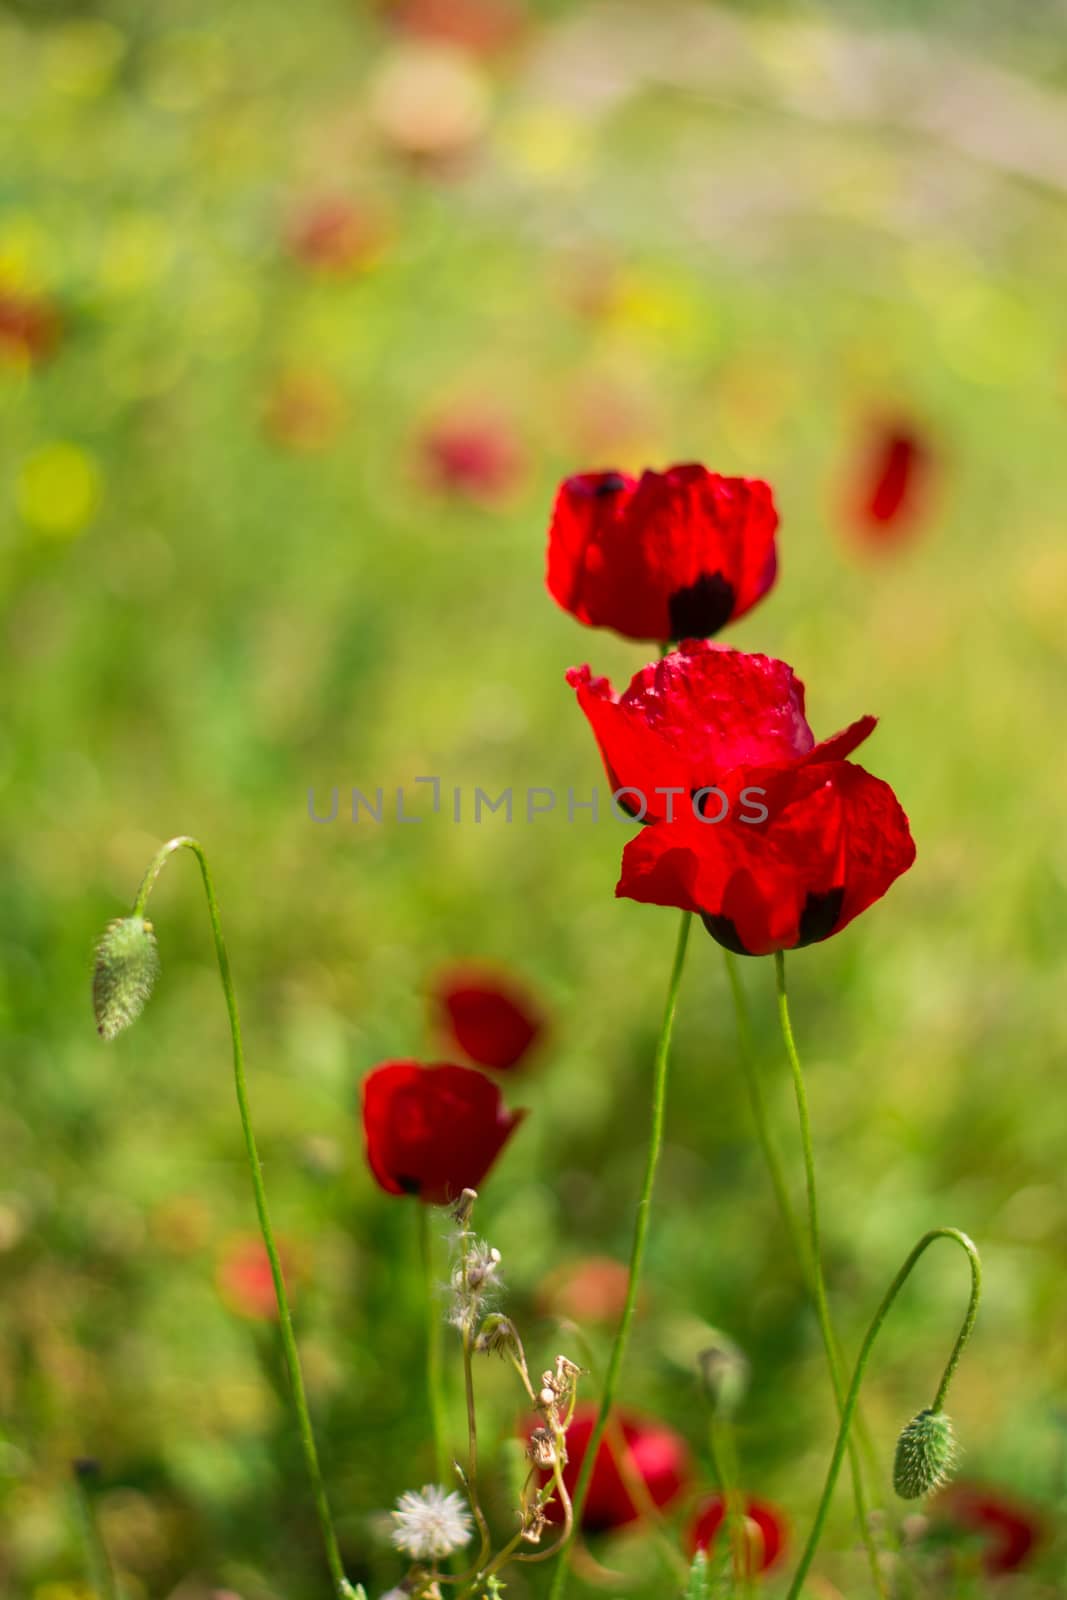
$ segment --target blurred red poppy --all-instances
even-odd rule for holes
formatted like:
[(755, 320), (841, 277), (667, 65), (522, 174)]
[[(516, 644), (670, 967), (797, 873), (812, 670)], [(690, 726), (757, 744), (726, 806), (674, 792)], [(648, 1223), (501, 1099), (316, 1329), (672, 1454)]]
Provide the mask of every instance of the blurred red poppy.
[[(228, 1307), (237, 1314), (253, 1320), (273, 1320), (277, 1318), (277, 1304), (269, 1259), (264, 1245), (260, 1237), (248, 1235), (235, 1239), (226, 1246), (220, 1258), (216, 1273), (216, 1282), (220, 1295)], [(279, 1245), (286, 1286), (291, 1300), (293, 1271), (288, 1251)]]
[[(746, 1498), (744, 1507), (749, 1576), (770, 1570), (786, 1551), (787, 1525), (783, 1514), (771, 1504), (754, 1498)], [(689, 1537), (689, 1550), (692, 1555), (699, 1549), (711, 1550), (726, 1520), (726, 1503), (723, 1495), (715, 1495), (704, 1501), (698, 1509)]]
[[(873, 732), (877, 719), (867, 715), (818, 745), (805, 716), (804, 686), (787, 663), (698, 640), (686, 640), (676, 651), (637, 672), (624, 694), (616, 697), (608, 678), (594, 678), (588, 665), (566, 673), (596, 738), (613, 788), (636, 790), (634, 810), (641, 811), (640, 798), (646, 803), (639, 820), (653, 820), (683, 808), (684, 798), (742, 766), (841, 759), (848, 755)], [(676, 789), (674, 803), (661, 791)]]
[[(557, 1269), (541, 1284), (537, 1296), (539, 1308), (545, 1314), (565, 1317), (581, 1324), (591, 1322), (614, 1322), (621, 1314), (625, 1303), (629, 1280), (629, 1270), (626, 1264), (608, 1257), (594, 1256), (575, 1261)], [(644, 1296), (642, 1291), (638, 1304), (642, 1303)]]
[(914, 530), (927, 506), (933, 455), (916, 429), (905, 423), (880, 423), (872, 428), (857, 462), (848, 496), (848, 519), (869, 544), (888, 546)]
[(390, 1195), (413, 1194), (426, 1204), (445, 1205), (455, 1200), (465, 1187), (478, 1189), (504, 1146), (527, 1112), (508, 1112), (496, 1086), (475, 1069), (449, 1064), (422, 1065), (412, 1060), (387, 1062), (373, 1069), (362, 1082), (362, 1115), (367, 1159), (376, 1182)]
[(544, 1026), (542, 1015), (532, 999), (513, 980), (473, 967), (460, 967), (442, 974), (434, 985), (433, 998), (440, 1020), (464, 1054), (480, 1066), (496, 1070), (507, 1070), (517, 1065), (541, 1036)]
[(629, 638), (658, 641), (709, 636), (749, 610), (772, 586), (776, 573), (775, 533), (779, 522), (770, 487), (761, 480), (723, 477), (697, 464), (684, 464), (661, 472), (645, 471), (638, 480), (616, 471), (580, 474), (565, 480), (558, 490), (549, 533), (547, 586), (561, 607), (588, 625), (607, 627)]
[(937, 1510), (959, 1528), (985, 1537), (981, 1559), (983, 1570), (992, 1575), (1015, 1571), (1025, 1564), (1043, 1536), (1043, 1522), (1032, 1509), (997, 1490), (959, 1482), (943, 1493), (937, 1501)]
[(672, 822), (656, 821), (625, 846), (617, 896), (699, 912), (706, 928), (719, 943), (738, 954), (760, 955), (819, 942), (838, 932), (883, 895), (914, 860), (915, 852), (906, 817), (890, 786), (852, 763), (832, 759), (792, 765), (738, 769), (720, 781), (708, 803), (685, 805)]
[[(640, 1489), (635, 1497), (626, 1481), (628, 1477), (643, 1482), (646, 1497), (657, 1509), (668, 1506), (688, 1483), (690, 1475), (690, 1456), (685, 1440), (664, 1424), (617, 1411), (614, 1424), (625, 1442), (624, 1457), (612, 1439), (610, 1425), (598, 1449), (582, 1518), (582, 1527), (588, 1532), (603, 1532), (621, 1528), (638, 1520), (642, 1514)], [(578, 1405), (567, 1433), (568, 1463), (562, 1475), (569, 1493), (573, 1495), (584, 1456), (593, 1432), (598, 1409), (594, 1404)], [(562, 1521), (563, 1510), (555, 1500), (549, 1508), (550, 1520)]]
[(398, 29), (420, 37), (445, 41), (478, 56), (491, 56), (512, 45), (520, 36), (527, 22), (526, 13), (512, 0), (389, 0), (385, 14)]
[(381, 248), (383, 234), (380, 220), (347, 199), (336, 198), (317, 201), (296, 216), (288, 229), (288, 243), (292, 254), (307, 267), (330, 275), (345, 276), (366, 267), (375, 257)]
[(32, 364), (43, 361), (53, 354), (58, 344), (62, 329), (60, 314), (55, 307), (43, 300), (0, 290), (0, 356)]
[(460, 416), (437, 421), (427, 428), (419, 443), (423, 476), (429, 487), (439, 492), (482, 503), (492, 503), (506, 497), (514, 488), (521, 477), (523, 465), (519, 446), (511, 429), (498, 419), (474, 416)]

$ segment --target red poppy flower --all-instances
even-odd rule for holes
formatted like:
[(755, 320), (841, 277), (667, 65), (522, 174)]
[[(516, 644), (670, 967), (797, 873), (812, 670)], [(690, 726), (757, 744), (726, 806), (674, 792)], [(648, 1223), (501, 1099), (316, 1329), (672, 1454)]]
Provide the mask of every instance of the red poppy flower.
[(849, 499), (850, 519), (869, 543), (888, 545), (913, 529), (925, 508), (932, 461), (927, 445), (911, 427), (897, 423), (879, 426), (873, 430), (860, 457)]
[(972, 1484), (958, 1483), (939, 1497), (938, 1507), (960, 1528), (986, 1537), (981, 1559), (983, 1568), (988, 1574), (1002, 1574), (1016, 1570), (1024, 1565), (1043, 1535), (1043, 1524), (1031, 1509), (996, 1490), (986, 1490)]
[(708, 806), (700, 798), (682, 809), (673, 822), (656, 821), (625, 846), (617, 895), (648, 903), (675, 906), (698, 913), (718, 943), (739, 954), (760, 955), (821, 941), (836, 933), (879, 898), (912, 863), (915, 853), (906, 817), (890, 786), (849, 761), (809, 759), (789, 766), (739, 768), (720, 781)]
[(517, 483), (522, 471), (521, 455), (513, 434), (500, 420), (474, 416), (461, 416), (437, 422), (427, 429), (420, 443), (423, 475), (429, 486), (436, 491), (483, 503), (491, 503), (507, 496)]
[(43, 301), (0, 290), (0, 355), (8, 355), (16, 360), (31, 363), (45, 360), (54, 352), (61, 333), (61, 319), (55, 308)]
[[(232, 1241), (223, 1252), (216, 1273), (218, 1291), (228, 1307), (239, 1315), (256, 1320), (275, 1320), (278, 1314), (273, 1278), (266, 1249), (260, 1237), (246, 1236)], [(292, 1265), (286, 1248), (279, 1246), (287, 1290), (292, 1298)]]
[(523, 31), (526, 21), (523, 11), (511, 0), (390, 0), (387, 17), (401, 30), (420, 37), (448, 42), (478, 56), (491, 56), (513, 44)]
[(608, 627), (629, 638), (658, 641), (709, 636), (750, 609), (770, 589), (776, 574), (775, 534), (778, 518), (769, 486), (761, 480), (723, 477), (693, 463), (662, 472), (645, 471), (639, 480), (615, 471), (581, 474), (565, 480), (558, 490), (549, 535), (547, 581), (549, 591), (562, 607), (587, 625)]
[[(648, 1499), (659, 1509), (671, 1503), (688, 1483), (690, 1475), (690, 1455), (685, 1440), (664, 1424), (616, 1411), (615, 1422), (626, 1444), (624, 1457), (612, 1440), (610, 1424), (599, 1446), (582, 1517), (582, 1527), (590, 1533), (617, 1530), (641, 1518), (640, 1489), (636, 1501), (626, 1478), (643, 1482)], [(578, 1405), (567, 1433), (568, 1462), (562, 1477), (569, 1493), (573, 1496), (584, 1456), (592, 1435), (598, 1410), (594, 1404)], [(555, 1499), (547, 1510), (551, 1520), (562, 1521), (563, 1511)]]
[(423, 1203), (445, 1205), (456, 1199), (465, 1187), (479, 1188), (490, 1168), (526, 1112), (508, 1112), (495, 1085), (474, 1069), (448, 1064), (426, 1066), (409, 1060), (384, 1063), (371, 1071), (363, 1081), (362, 1107), (366, 1154), (374, 1178), (388, 1194), (415, 1194)]
[[(629, 1283), (629, 1270), (626, 1264), (608, 1257), (594, 1256), (574, 1262), (556, 1270), (544, 1281), (538, 1292), (538, 1306), (544, 1314), (566, 1317), (580, 1324), (591, 1322), (611, 1323), (616, 1321), (624, 1309)], [(645, 1298), (642, 1290), (638, 1303), (640, 1308)]]
[(382, 244), (382, 229), (379, 219), (345, 199), (329, 199), (316, 202), (296, 217), (289, 229), (289, 246), (294, 256), (306, 266), (323, 273), (344, 276), (367, 266), (377, 254)]
[(465, 1055), (481, 1066), (497, 1070), (507, 1070), (517, 1065), (541, 1035), (544, 1025), (542, 1017), (531, 999), (512, 981), (475, 968), (460, 968), (444, 974), (435, 986), (434, 1002), (446, 1027)]
[[(649, 822), (681, 810), (689, 795), (744, 766), (843, 759), (871, 734), (877, 719), (867, 715), (818, 745), (804, 715), (804, 686), (785, 662), (697, 640), (687, 640), (674, 652), (638, 672), (622, 696), (616, 696), (607, 678), (594, 678), (588, 666), (571, 669), (567, 675), (596, 738), (613, 788), (634, 790), (630, 809)], [(673, 800), (661, 790), (678, 790)]]
[[(767, 1571), (783, 1556), (786, 1547), (787, 1527), (783, 1514), (771, 1504), (754, 1498), (747, 1498), (744, 1505), (746, 1538), (750, 1576)], [(691, 1555), (700, 1549), (710, 1550), (726, 1520), (726, 1502), (721, 1494), (705, 1500), (699, 1508), (690, 1533), (689, 1546)]]

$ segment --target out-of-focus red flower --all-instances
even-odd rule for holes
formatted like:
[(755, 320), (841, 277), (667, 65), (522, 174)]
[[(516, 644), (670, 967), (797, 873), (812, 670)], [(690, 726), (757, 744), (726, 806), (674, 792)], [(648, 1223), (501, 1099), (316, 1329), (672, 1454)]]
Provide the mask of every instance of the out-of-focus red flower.
[(1000, 1491), (962, 1482), (958, 1482), (942, 1494), (937, 1501), (938, 1512), (959, 1528), (985, 1537), (981, 1560), (983, 1569), (991, 1575), (1012, 1572), (1023, 1566), (1043, 1536), (1044, 1522), (1034, 1510)]
[(426, 428), (419, 445), (423, 478), (432, 490), (477, 502), (491, 504), (506, 498), (519, 481), (523, 468), (521, 451), (513, 432), (501, 420), (471, 415), (439, 420)]
[(615, 1322), (622, 1313), (628, 1288), (629, 1272), (626, 1264), (608, 1257), (594, 1256), (570, 1263), (556, 1270), (542, 1283), (537, 1296), (540, 1309), (545, 1314), (565, 1317), (579, 1324), (602, 1322)]
[(473, 967), (461, 967), (444, 972), (434, 985), (433, 1000), (441, 1022), (466, 1056), (480, 1066), (496, 1070), (506, 1070), (516, 1066), (541, 1036), (544, 1028), (543, 1016), (531, 997), (512, 979)]
[(365, 267), (375, 259), (382, 246), (383, 231), (380, 219), (346, 199), (335, 198), (318, 201), (299, 213), (290, 224), (287, 235), (289, 248), (296, 258), (310, 268), (330, 275), (347, 276)]
[(445, 1205), (455, 1200), (466, 1187), (477, 1189), (526, 1112), (509, 1112), (496, 1086), (475, 1069), (449, 1064), (422, 1065), (412, 1060), (387, 1062), (373, 1069), (362, 1082), (362, 1115), (367, 1159), (375, 1180), (386, 1193), (415, 1195), (426, 1204)]
[(267, 393), (263, 410), (263, 427), (268, 437), (277, 445), (298, 453), (314, 453), (328, 448), (337, 438), (343, 421), (344, 407), (343, 397), (335, 381), (324, 372), (294, 370), (280, 375)]
[(916, 428), (901, 422), (879, 424), (871, 428), (854, 469), (846, 507), (849, 521), (869, 545), (888, 547), (915, 530), (927, 508), (933, 459), (927, 444)]
[[(216, 1271), (216, 1282), (220, 1295), (231, 1311), (252, 1320), (273, 1320), (277, 1318), (277, 1305), (269, 1259), (263, 1241), (257, 1236), (243, 1236), (231, 1241), (221, 1254)], [(292, 1299), (294, 1273), (289, 1250), (279, 1245), (287, 1291)]]
[[(605, 1532), (625, 1527), (641, 1518), (640, 1489), (636, 1499), (626, 1481), (628, 1476), (644, 1484), (648, 1499), (658, 1508), (667, 1507), (690, 1481), (690, 1454), (684, 1439), (664, 1424), (616, 1411), (615, 1426), (625, 1442), (625, 1457), (612, 1439), (611, 1424), (599, 1446), (582, 1517), (582, 1527), (588, 1532)], [(581, 1466), (592, 1435), (598, 1408), (590, 1404), (578, 1406), (567, 1433), (568, 1463), (562, 1476), (569, 1493), (573, 1496)], [(563, 1521), (563, 1509), (555, 1499), (547, 1510), (551, 1520)]]
[(558, 490), (549, 532), (547, 588), (562, 608), (587, 625), (607, 627), (629, 638), (661, 642), (709, 636), (749, 610), (772, 586), (776, 573), (775, 533), (779, 521), (769, 486), (761, 480), (723, 477), (693, 463), (645, 473), (638, 480), (616, 471), (585, 473), (566, 479)]
[(0, 357), (31, 364), (43, 361), (53, 354), (59, 342), (62, 330), (62, 321), (58, 310), (46, 301), (7, 291), (0, 290)]
[[(744, 1507), (746, 1540), (749, 1576), (770, 1570), (785, 1553), (787, 1538), (787, 1524), (782, 1511), (769, 1503), (753, 1498), (746, 1498)], [(715, 1495), (704, 1501), (698, 1509), (689, 1535), (689, 1550), (692, 1555), (699, 1549), (708, 1551), (712, 1548), (726, 1520), (726, 1503), (723, 1495)]]
[[(639, 820), (653, 821), (687, 808), (690, 794), (742, 767), (796, 762), (823, 762), (848, 756), (870, 735), (877, 721), (865, 715), (831, 738), (817, 743), (806, 719), (804, 685), (785, 662), (699, 640), (686, 640), (677, 650), (637, 672), (621, 696), (616, 696), (607, 677), (594, 678), (588, 665), (566, 673), (596, 739), (613, 789), (628, 788), (636, 792), (631, 810), (642, 812), (636, 793), (644, 797), (645, 809)], [(672, 804), (663, 789), (679, 789)]]
[(528, 20), (523, 9), (512, 0), (390, 0), (385, 11), (389, 21), (403, 31), (420, 37), (445, 41), (477, 56), (491, 57), (512, 46), (520, 38)]

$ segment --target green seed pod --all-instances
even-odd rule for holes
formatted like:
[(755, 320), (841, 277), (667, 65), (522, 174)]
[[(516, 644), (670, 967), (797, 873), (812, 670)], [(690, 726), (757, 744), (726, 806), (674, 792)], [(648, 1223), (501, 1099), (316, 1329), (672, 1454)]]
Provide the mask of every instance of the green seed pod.
[(926, 1409), (917, 1414), (902, 1430), (896, 1445), (893, 1479), (896, 1492), (902, 1499), (916, 1499), (940, 1487), (951, 1478), (959, 1452), (951, 1421), (945, 1412)]
[(110, 1040), (137, 1019), (147, 1002), (159, 972), (159, 959), (152, 925), (138, 915), (114, 920), (107, 928), (96, 949), (93, 979), (93, 1002), (98, 1032), (106, 1040)]

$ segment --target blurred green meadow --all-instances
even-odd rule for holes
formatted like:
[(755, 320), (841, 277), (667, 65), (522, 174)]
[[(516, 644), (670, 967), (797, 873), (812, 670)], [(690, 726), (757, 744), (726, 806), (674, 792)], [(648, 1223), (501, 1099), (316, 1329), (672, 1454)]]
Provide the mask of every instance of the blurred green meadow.
[[(594, 1253), (625, 1258), (645, 1139), (651, 1058), (677, 919), (612, 897), (627, 828), (555, 811), (526, 820), (528, 787), (605, 789), (563, 670), (588, 660), (622, 684), (647, 658), (641, 646), (579, 628), (543, 591), (544, 534), (555, 484), (565, 473), (693, 460), (772, 481), (782, 516), (778, 588), (726, 638), (784, 658), (806, 684), (818, 736), (867, 711), (880, 715), (871, 766), (893, 785), (911, 816), (917, 866), (842, 936), (790, 960), (794, 1023), (810, 1078), (828, 1275), (850, 1354), (911, 1243), (929, 1226), (964, 1228), (983, 1250), (987, 1281), (982, 1316), (952, 1394), (966, 1476), (1031, 1505), (1046, 1536), (1031, 1563), (985, 1580), (977, 1556), (925, 1544), (888, 1478), (900, 1426), (928, 1401), (965, 1305), (967, 1283), (955, 1254), (934, 1251), (909, 1288), (876, 1353), (865, 1415), (883, 1463), (881, 1504), (912, 1539), (901, 1559), (901, 1595), (1067, 1594), (1064, 1063), (1067, 1050), (1067, 31), (1062, 7), (10, 3), (0, 9), (0, 303), (48, 307), (47, 338), (5, 333), (0, 315), (0, 1594), (33, 1600), (87, 1600), (69, 1462), (99, 1460), (102, 1525), (129, 1600), (303, 1600), (327, 1591), (272, 1326), (238, 1314), (218, 1287), (233, 1242), (255, 1231), (229, 1065), (229, 1039), (194, 863), (175, 860), (152, 898), (164, 974), (141, 1023), (107, 1047), (95, 1035), (88, 972), (100, 929), (127, 906), (159, 841), (186, 831), (202, 838), (214, 868), (246, 1031), (252, 1099), (277, 1229), (292, 1259), (298, 1335), (349, 1574), (377, 1597), (400, 1578), (382, 1516), (403, 1490), (432, 1480), (414, 1204), (386, 1197), (366, 1172), (358, 1116), (360, 1078), (376, 1061), (442, 1058), (426, 992), (446, 964), (473, 957), (501, 965), (538, 996), (550, 1034), (504, 1091), (531, 1113), (486, 1184), (480, 1225), (503, 1254), (508, 1308), (546, 1366), (567, 1346), (540, 1287), (560, 1266)], [(745, 1480), (793, 1529), (791, 1558), (764, 1583), (773, 1596), (807, 1532), (835, 1429), (816, 1329), (752, 1135), (719, 950), (697, 928), (683, 991), (645, 1298), (624, 1375), (624, 1403), (675, 1425), (713, 1485), (692, 1357), (722, 1328), (748, 1352), (751, 1390), (738, 1421)], [(929, 502), (909, 538), (872, 550), (846, 516), (857, 456), (873, 418), (907, 418), (929, 444)], [(800, 1196), (803, 1170), (766, 961), (743, 963), (778, 1140)], [(481, 1373), (488, 1502), (507, 1530), (519, 1395), (495, 1364)], [(594, 1547), (608, 1595), (662, 1596), (668, 1591), (653, 1549), (630, 1536)], [(826, 1597), (869, 1593), (844, 1491), (817, 1564)], [(451, 791), (514, 787), (516, 816), (454, 821)], [(348, 813), (352, 787), (387, 797), (381, 824)], [(543, 1595), (545, 1573), (516, 1569), (507, 1600)], [(403, 787), (417, 825), (402, 825), (388, 798)], [(461, 1439), (461, 1394), (451, 1363), (453, 1431)], [(440, 777), (439, 813), (415, 778)]]

